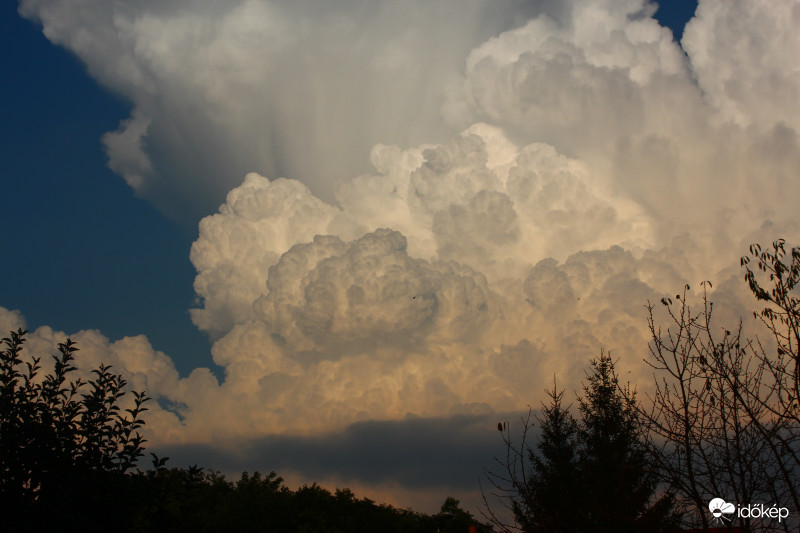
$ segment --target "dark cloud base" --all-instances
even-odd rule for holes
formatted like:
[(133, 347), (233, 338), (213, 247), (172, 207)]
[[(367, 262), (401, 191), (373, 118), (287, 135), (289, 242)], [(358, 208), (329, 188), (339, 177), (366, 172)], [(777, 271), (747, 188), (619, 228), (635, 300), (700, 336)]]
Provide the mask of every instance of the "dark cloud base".
[(495, 457), (504, 452), (502, 440), (497, 430), (497, 421), (519, 421), (520, 413), (507, 414), (458, 415), (444, 418), (409, 418), (399, 421), (369, 421), (352, 424), (340, 432), (317, 436), (272, 435), (242, 443), (233, 448), (204, 444), (193, 444), (160, 448), (153, 451), (161, 456), (168, 456), (172, 466), (186, 467), (193, 464), (227, 473), (248, 470), (294, 472), (309, 480), (331, 479), (375, 485), (389, 483), (413, 490), (436, 488), (476, 490), (484, 468), (491, 468)]

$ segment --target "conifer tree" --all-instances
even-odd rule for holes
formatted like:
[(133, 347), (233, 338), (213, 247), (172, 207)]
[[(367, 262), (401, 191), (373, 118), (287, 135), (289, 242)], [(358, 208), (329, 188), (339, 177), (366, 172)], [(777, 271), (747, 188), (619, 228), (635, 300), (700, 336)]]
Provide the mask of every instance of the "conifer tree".
[(526, 505), (515, 502), (514, 510), (516, 519), (526, 531), (559, 533), (577, 531), (578, 524), (574, 510), (575, 490), (578, 478), (577, 445), (578, 426), (576, 421), (567, 408), (562, 405), (564, 391), (558, 391), (555, 382), (553, 389), (546, 392), (550, 400), (550, 405), (543, 405), (542, 414), (537, 417), (541, 432), (537, 446), (539, 454), (529, 451), (533, 474), (530, 479), (529, 497)]
[(523, 420), (522, 440), (518, 448), (513, 445), (509, 434), (504, 433), (507, 461), (498, 460), (502, 468), (501, 473), (489, 472), (488, 476), (498, 496), (513, 513), (515, 525), (506, 524), (487, 504), (487, 517), (502, 531), (574, 533), (589, 531), (604, 533), (648, 533), (677, 531), (677, 519), (672, 513), (672, 495), (657, 492), (658, 473), (652, 465), (642, 439), (642, 426), (636, 407), (635, 394), (619, 386), (612, 357), (602, 351), (599, 357), (592, 360), (579, 402), (580, 419), (576, 420), (563, 404), (563, 392), (555, 388), (547, 392), (550, 402), (535, 419), (540, 426), (536, 449), (532, 448), (526, 440), (533, 425), (530, 418)]
[(599, 532), (651, 532), (668, 530), (674, 521), (670, 518), (671, 498), (668, 494), (656, 499), (657, 473), (651, 466), (641, 435), (642, 426), (635, 407), (635, 394), (620, 388), (611, 355), (601, 352), (600, 357), (591, 361), (591, 370), (584, 385), (584, 396), (579, 400), (581, 419), (579, 430), (579, 484), (576, 499), (580, 501), (580, 519), (584, 522), (583, 529)]

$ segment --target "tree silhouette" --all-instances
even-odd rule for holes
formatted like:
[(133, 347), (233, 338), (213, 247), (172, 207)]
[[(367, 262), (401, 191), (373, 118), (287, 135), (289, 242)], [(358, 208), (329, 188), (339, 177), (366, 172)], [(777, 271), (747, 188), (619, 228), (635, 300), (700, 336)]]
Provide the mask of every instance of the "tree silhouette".
[(12, 531), (56, 524), (63, 530), (80, 529), (89, 530), (115, 514), (125, 502), (115, 490), (120, 487), (121, 479), (142, 454), (144, 440), (138, 432), (144, 423), (139, 417), (146, 409), (143, 405), (148, 399), (143, 392), (134, 392), (133, 406), (121, 412), (119, 404), (126, 394), (126, 381), (103, 365), (93, 371), (94, 378), (87, 382), (67, 379), (75, 371), (74, 356), (77, 349), (71, 339), (59, 345), (59, 356), (53, 356), (54, 367), (52, 373), (40, 377), (40, 357), (23, 358), (22, 352), (26, 331), (19, 329), (1, 340), (5, 348), (0, 355), (0, 495), (5, 529)]
[(656, 495), (658, 472), (651, 466), (641, 434), (642, 424), (637, 412), (635, 395), (619, 384), (610, 354), (600, 352), (600, 357), (591, 361), (591, 367), (580, 403), (581, 422), (579, 429), (579, 478), (581, 518), (585, 521), (583, 531), (610, 532), (649, 532), (666, 531), (674, 528), (674, 520), (671, 514), (671, 495)]
[(546, 392), (550, 399), (549, 405), (543, 405), (541, 415), (537, 417), (540, 427), (540, 435), (537, 446), (539, 454), (528, 450), (532, 473), (522, 491), (521, 498), (513, 503), (514, 517), (525, 531), (546, 532), (554, 533), (576, 531), (579, 525), (574, 509), (575, 492), (578, 482), (578, 458), (577, 451), (578, 424), (567, 408), (563, 406), (563, 390), (559, 392), (555, 383), (553, 389)]
[[(784, 240), (776, 240), (768, 251), (755, 244), (750, 247), (750, 254), (740, 259), (745, 271), (744, 278), (757, 301), (766, 305), (753, 313), (765, 327), (767, 339), (745, 335), (742, 320), (735, 326), (724, 327), (712, 321), (713, 303), (708, 296), (709, 282), (703, 282), (700, 303), (691, 305), (689, 285), (674, 298), (662, 298), (660, 306), (648, 303), (648, 323), (651, 333), (650, 356), (646, 361), (654, 370), (654, 387), (647, 404), (638, 408), (640, 416), (645, 423), (648, 445), (663, 477), (676, 493), (679, 507), (685, 514), (686, 525), (706, 529), (711, 525), (707, 505), (712, 498), (722, 497), (735, 502), (767, 502), (800, 507), (800, 356), (800, 300), (797, 289), (800, 282), (800, 248), (793, 248), (787, 253)], [(740, 523), (742, 531), (796, 530), (796, 524), (747, 518)]]
[(500, 425), (506, 452), (505, 459), (496, 459), (499, 470), (486, 472), (494, 495), (512, 514), (515, 522), (511, 525), (493, 510), (485, 492), (486, 516), (500, 531), (549, 532), (655, 532), (676, 530), (676, 519), (673, 515), (671, 494), (657, 492), (658, 477), (649, 460), (641, 435), (642, 425), (635, 407), (619, 385), (611, 356), (602, 351), (599, 357), (592, 360), (579, 402), (580, 420), (575, 420), (569, 410), (563, 406), (563, 392), (554, 387), (547, 392), (550, 401), (535, 418), (540, 427), (536, 448), (529, 445), (529, 433), (534, 427), (530, 413), (522, 421), (522, 434), (519, 446), (513, 443), (508, 425)]
[(469, 512), (461, 508), (459, 499), (451, 497), (447, 497), (440, 508), (440, 512), (429, 519), (433, 526), (430, 530), (442, 533), (467, 533), (472, 525), (472, 531), (479, 533), (491, 533), (492, 529), (488, 525), (477, 522)]

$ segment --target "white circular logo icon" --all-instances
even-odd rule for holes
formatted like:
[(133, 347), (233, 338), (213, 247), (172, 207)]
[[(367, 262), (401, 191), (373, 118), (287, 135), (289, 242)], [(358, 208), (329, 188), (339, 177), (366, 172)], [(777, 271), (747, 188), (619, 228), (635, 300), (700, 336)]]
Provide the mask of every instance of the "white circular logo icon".
[(721, 498), (713, 498), (709, 503), (709, 509), (715, 519), (728, 519), (722, 515), (734, 514), (735, 510), (735, 505), (731, 503), (726, 502)]

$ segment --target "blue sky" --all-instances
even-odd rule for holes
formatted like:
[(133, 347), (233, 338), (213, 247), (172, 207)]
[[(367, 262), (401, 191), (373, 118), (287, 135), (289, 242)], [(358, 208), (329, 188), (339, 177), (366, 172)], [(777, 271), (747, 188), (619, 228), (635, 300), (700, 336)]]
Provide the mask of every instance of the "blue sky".
[(5, 164), (7, 206), (2, 211), (2, 247), (16, 258), (5, 266), (0, 288), (4, 307), (23, 310), (30, 330), (45, 324), (66, 332), (97, 328), (112, 338), (145, 333), (157, 348), (172, 354), (182, 373), (196, 366), (212, 366), (207, 339), (192, 324), (187, 311), (194, 301), (192, 286), (194, 271), (187, 254), (197, 232), (196, 223), (171, 220), (145, 201), (137, 199), (125, 182), (107, 168), (105, 154), (99, 140), (102, 133), (114, 129), (129, 111), (130, 105), (92, 80), (79, 60), (66, 50), (52, 45), (43, 35), (39, 26), (20, 17), (12, 1), (2, 4), (2, 37), (7, 53), (2, 58), (5, 81), (2, 105), (2, 158)]
[[(21, 312), (38, 350), (53, 346), (49, 327), (77, 338), (87, 365), (107, 360), (159, 400), (148, 426), (150, 443), (187, 465), (195, 462), (227, 471), (276, 469), (288, 478), (354, 486), (405, 505), (453, 494), (476, 497), (462, 463), (490, 459), (496, 419), (537, 404), (553, 376), (577, 391), (586, 361), (603, 346), (617, 354), (636, 379), (649, 377), (639, 364), (647, 339), (642, 305), (691, 283), (710, 278), (734, 318), (747, 308), (737, 262), (750, 242), (800, 238), (794, 202), (799, 185), (797, 57), (784, 43), (796, 39), (789, 2), (781, 13), (768, 2), (701, 2), (681, 49), (659, 23), (679, 37), (697, 2), (667, 2), (656, 13), (647, 2), (541, 2), (473, 0), (453, 14), (452, 3), (394, 2), (243, 1), (227, 4), (171, 3), (73, 4), (23, 1), (24, 19), (13, 2), (2, 4), (3, 71), (2, 128), (3, 195), (0, 306)], [(358, 460), (376, 449), (385, 450), (387, 459)], [(0, 322), (17, 324), (20, 316), (5, 311)]]

